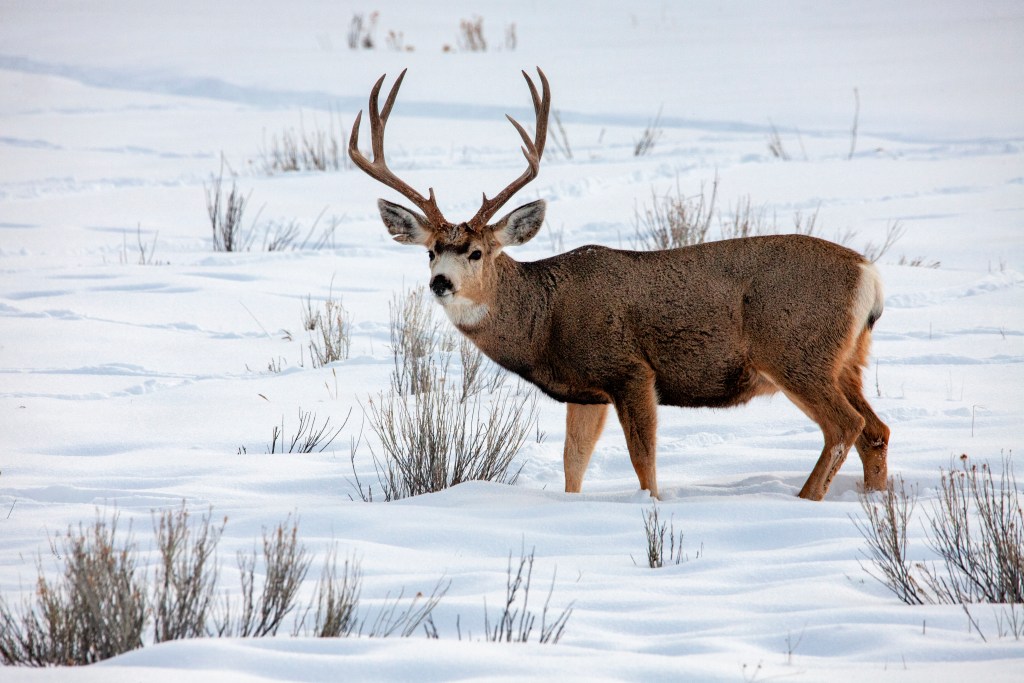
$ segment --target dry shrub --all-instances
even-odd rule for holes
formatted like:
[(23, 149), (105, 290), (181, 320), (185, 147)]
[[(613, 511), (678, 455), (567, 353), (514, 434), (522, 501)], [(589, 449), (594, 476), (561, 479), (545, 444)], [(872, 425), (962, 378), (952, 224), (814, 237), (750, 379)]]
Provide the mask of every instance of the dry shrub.
[(348, 358), (351, 344), (351, 320), (340, 299), (334, 299), (330, 293), (323, 303), (323, 308), (319, 310), (314, 309), (308, 297), (303, 312), (303, 325), (310, 333), (309, 353), (314, 368), (319, 368), (331, 363)]
[(461, 51), (482, 52), (487, 50), (487, 43), (483, 33), (483, 17), (477, 16), (472, 19), (462, 19), (460, 23), (457, 43)]
[(901, 266), (920, 267), (932, 269), (936, 269), (941, 267), (941, 262), (937, 260), (929, 260), (922, 257), (907, 257), (904, 253), (900, 258), (897, 264)]
[(551, 115), (555, 124), (549, 131), (549, 140), (554, 143), (553, 149), (565, 158), (569, 160), (573, 160), (573, 154), (567, 134), (561, 119), (560, 112), (558, 109), (551, 109)]
[[(678, 565), (689, 559), (684, 552), (683, 545), (684, 535), (682, 531), (676, 533), (673, 519), (665, 522), (660, 519), (658, 507), (654, 505), (648, 512), (646, 509), (643, 513), (647, 552), (648, 567), (653, 568), (665, 567), (666, 563)], [(665, 541), (667, 535), (669, 542), (668, 553), (665, 552)], [(700, 550), (696, 557), (700, 557)]]
[(791, 159), (790, 155), (785, 149), (779, 132), (774, 123), (769, 120), (770, 130), (768, 141), (768, 148), (773, 157), (786, 161)]
[(275, 426), (272, 431), (272, 439), (267, 448), (267, 454), (284, 453), (305, 453), (322, 452), (327, 449), (337, 437), (346, 424), (351, 413), (351, 408), (341, 425), (332, 431), (330, 427), (330, 417), (325, 418), (323, 424), (318, 426), (316, 414), (299, 409), (299, 426), (287, 444), (284, 435), (284, 424), (283, 419), (280, 427)]
[(414, 395), (430, 389), (433, 373), (434, 354), (440, 350), (450, 350), (454, 343), (450, 335), (443, 333), (441, 325), (433, 316), (433, 303), (428, 301), (425, 288), (419, 287), (394, 296), (389, 306), (391, 348), (394, 362), (391, 384), (392, 392), (401, 395)]
[(252, 241), (252, 235), (243, 235), (242, 220), (249, 197), (241, 194), (235, 181), (231, 181), (231, 189), (224, 195), (223, 185), (224, 163), (222, 159), (219, 175), (211, 178), (210, 186), (203, 184), (206, 197), (207, 211), (211, 226), (213, 247), (215, 251), (231, 252), (248, 250)]
[[(520, 394), (504, 389), (506, 373), (486, 359), (465, 337), (459, 341), (434, 318), (432, 302), (428, 301), (423, 287), (396, 295), (391, 302), (390, 331), (394, 365), (391, 375), (391, 391), (370, 399), (363, 412), (382, 445), (382, 456), (373, 455), (379, 491), (386, 501), (441, 490), (465, 481), (480, 480), (514, 483), (519, 473), (512, 468), (514, 457), (537, 422), (535, 393)], [(373, 500), (373, 486), (363, 487), (356, 472), (354, 446), (352, 462), (355, 487), (364, 501)], [(450, 369), (457, 350), (460, 362), (461, 378), (454, 378)]]
[[(535, 551), (533, 548), (528, 556), (522, 549), (518, 567), (513, 575), (512, 555), (510, 551), (508, 563), (505, 603), (496, 623), (492, 627), (485, 599), (485, 636), (488, 641), (493, 642), (525, 643), (529, 641), (536, 622), (536, 614), (529, 609), (529, 600)], [(555, 644), (561, 639), (568, 621), (573, 611), (573, 603), (569, 604), (552, 622), (548, 623), (548, 614), (556, 576), (553, 573), (551, 586), (541, 614), (541, 622), (537, 640), (540, 644)]]
[(894, 221), (887, 226), (886, 234), (881, 244), (876, 245), (872, 242), (868, 242), (861, 251), (867, 259), (873, 263), (879, 261), (904, 235), (906, 231), (905, 227), (898, 221)]
[(393, 600), (388, 594), (378, 609), (376, 615), (371, 622), (362, 621), (360, 625), (360, 635), (364, 633), (370, 637), (389, 637), (396, 635), (409, 638), (423, 626), (427, 637), (436, 639), (438, 635), (432, 619), (432, 613), (451, 585), (442, 579), (438, 581), (428, 597), (419, 591), (403, 606), (404, 589)]
[[(314, 598), (296, 629), (296, 634), (303, 633), (317, 637), (345, 637), (353, 634), (358, 628), (357, 610), (360, 597), (362, 576), (360, 564), (355, 558), (346, 560), (339, 575), (337, 560), (337, 548), (335, 547), (329, 552), (316, 587)], [(315, 608), (311, 635), (304, 625), (309, 614)]]
[(346, 163), (342, 144), (338, 140), (344, 140), (344, 135), (337, 132), (345, 127), (335, 123), (334, 111), (330, 111), (328, 125), (324, 128), (315, 120), (311, 129), (307, 129), (301, 114), (298, 131), (290, 128), (271, 136), (269, 144), (265, 143), (260, 151), (259, 167), (268, 175), (279, 173), (306, 171), (323, 171), (340, 170)]
[(216, 555), (216, 548), (227, 520), (224, 518), (219, 528), (211, 526), (212, 509), (202, 516), (195, 528), (190, 528), (190, 515), (184, 502), (180, 508), (155, 515), (154, 530), (160, 558), (154, 577), (152, 607), (154, 622), (154, 642), (206, 636), (207, 622), (215, 603), (215, 591), (219, 573)]
[(718, 182), (716, 178), (712, 185), (710, 198), (707, 197), (703, 185), (698, 196), (688, 197), (682, 193), (677, 180), (674, 192), (670, 190), (661, 196), (652, 188), (651, 204), (635, 210), (634, 233), (633, 247), (637, 249), (652, 250), (668, 249), (703, 243), (707, 238), (714, 212)]
[[(410, 396), (389, 393), (369, 402), (368, 415), (371, 427), (381, 441), (382, 457), (373, 456), (379, 487), (385, 500), (394, 500), (445, 489), (467, 481), (480, 480), (514, 484), (520, 471), (513, 468), (513, 460), (536, 424), (536, 401), (533, 395), (517, 395), (509, 391), (498, 392), (489, 406), (479, 394), (464, 401), (454, 392), (444, 388), (440, 371), (433, 365), (429, 365), (428, 383), (432, 388)], [(372, 488), (363, 489), (356, 474), (356, 487), (365, 501), (373, 500)]]
[[(154, 514), (154, 533), (158, 554), (152, 581), (140, 567), (140, 553), (130, 532), (118, 535), (116, 512), (108, 522), (98, 517), (93, 527), (72, 529), (52, 543), (51, 551), (64, 565), (64, 572), (54, 581), (47, 580), (40, 563), (35, 593), (17, 609), (0, 596), (0, 659), (4, 664), (42, 667), (92, 664), (143, 646), (149, 618), (153, 619), (152, 643), (209, 636), (260, 637), (276, 635), (297, 608), (299, 590), (311, 564), (311, 557), (298, 537), (298, 524), (290, 518), (263, 534), (262, 553), (238, 553), (241, 588), (240, 600), (227, 594), (217, 602), (220, 575), (217, 549), (226, 521), (214, 527), (210, 510), (195, 522), (183, 502), (181, 508)], [(422, 626), (430, 637), (438, 636), (430, 615), (448, 588), (440, 580), (428, 598), (419, 593), (406, 602), (403, 589), (395, 599), (387, 595), (371, 617), (359, 617), (361, 570), (356, 560), (346, 561), (339, 573), (336, 547), (328, 553), (312, 601), (301, 618), (295, 620), (294, 634), (320, 637), (413, 635)]]
[(1024, 604), (1024, 513), (1010, 458), (1003, 458), (1003, 468), (996, 482), (990, 466), (972, 464), (963, 455), (961, 469), (942, 474), (940, 497), (928, 517), (929, 545), (942, 559), (941, 568), (931, 567), (923, 568), (927, 584), (938, 602), (965, 603), (975, 602)]
[(255, 548), (252, 553), (239, 552), (237, 558), (241, 581), (241, 609), (226, 597), (216, 630), (217, 636), (232, 637), (262, 637), (276, 634), (286, 616), (294, 609), (298, 590), (309, 568), (311, 559), (304, 546), (298, 541), (298, 524), (290, 518), (269, 532), (264, 528), (262, 550), (262, 584), (257, 592), (257, 560)]
[(347, 43), (350, 49), (373, 49), (375, 44), (373, 36), (379, 16), (379, 12), (372, 12), (367, 19), (362, 13), (354, 13), (350, 23), (347, 38)]
[(914, 575), (911, 563), (907, 560), (907, 526), (913, 515), (917, 497), (912, 488), (909, 493), (901, 477), (892, 477), (880, 501), (867, 495), (861, 497), (861, 504), (867, 520), (852, 519), (867, 543), (867, 550), (864, 554), (874, 567), (874, 571), (862, 565), (865, 571), (884, 585), (906, 604), (924, 604), (926, 597)]
[[(660, 194), (652, 187), (650, 204), (634, 210), (634, 236), (630, 242), (633, 249), (660, 250), (694, 245), (715, 239), (710, 232), (711, 223), (717, 216), (720, 240), (792, 233), (826, 239), (850, 248), (858, 233), (854, 230), (838, 231), (833, 235), (826, 237), (819, 223), (820, 205), (809, 212), (794, 211), (791, 229), (782, 228), (777, 224), (775, 212), (770, 212), (767, 205), (755, 206), (749, 196), (740, 199), (733, 208), (716, 214), (715, 208), (718, 186), (717, 175), (713, 180), (709, 197), (703, 185), (697, 195), (689, 197), (682, 193), (677, 179), (675, 190)], [(860, 250), (869, 261), (878, 262), (907, 232), (899, 221), (894, 221), (887, 226), (885, 235), (880, 243), (866, 242)], [(903, 257), (899, 264), (932, 267), (939, 267), (939, 262), (919, 258), (912, 260)]]
[(461, 385), (461, 401), (465, 401), (481, 393), (494, 393), (503, 387), (508, 377), (508, 373), (499, 366), (490, 361), (468, 338), (462, 337), (459, 341), (459, 354), (462, 368)]
[(774, 225), (774, 217), (769, 221), (767, 206), (754, 207), (750, 195), (737, 201), (736, 207), (719, 220), (722, 239), (746, 238), (770, 233)]
[(34, 602), (26, 600), (19, 611), (0, 598), (0, 655), (5, 663), (35, 666), (64, 665), (85, 665), (101, 661), (140, 647), (148, 617), (148, 607), (144, 572), (138, 568), (138, 553), (130, 531), (120, 542), (117, 536), (118, 517), (116, 513), (109, 524), (98, 517), (91, 528), (69, 529), (61, 540), (52, 540), (52, 553), (64, 562), (64, 573), (52, 582), (46, 579), (40, 562)]
[(865, 554), (876, 570), (864, 569), (907, 604), (937, 603), (942, 604), (996, 603), (1015, 605), (1024, 603), (1024, 514), (1010, 456), (1003, 457), (1002, 470), (997, 479), (988, 464), (974, 465), (965, 454), (959, 466), (942, 475), (940, 497), (925, 514), (927, 542), (939, 557), (937, 564), (911, 563), (907, 558), (907, 526), (913, 515), (916, 497), (907, 491), (901, 480), (891, 482), (881, 501), (868, 495), (862, 496), (861, 501), (867, 520), (854, 520), (869, 546)]

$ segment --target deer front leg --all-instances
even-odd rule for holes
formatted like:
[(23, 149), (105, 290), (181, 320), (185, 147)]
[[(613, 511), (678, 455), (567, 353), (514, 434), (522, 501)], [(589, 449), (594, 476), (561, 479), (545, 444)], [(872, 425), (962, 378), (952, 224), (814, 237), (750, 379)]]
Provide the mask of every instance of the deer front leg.
[(569, 403), (567, 407), (566, 420), (566, 434), (563, 455), (565, 486), (565, 492), (576, 493), (581, 491), (583, 477), (598, 439), (603, 429), (607, 413), (607, 404), (586, 405)]
[(626, 388), (628, 389), (615, 398), (615, 407), (626, 438), (630, 458), (639, 481), (640, 488), (649, 492), (652, 497), (658, 498), (658, 490), (656, 476), (656, 447), (657, 403), (653, 373), (649, 373), (647, 377), (639, 377)]

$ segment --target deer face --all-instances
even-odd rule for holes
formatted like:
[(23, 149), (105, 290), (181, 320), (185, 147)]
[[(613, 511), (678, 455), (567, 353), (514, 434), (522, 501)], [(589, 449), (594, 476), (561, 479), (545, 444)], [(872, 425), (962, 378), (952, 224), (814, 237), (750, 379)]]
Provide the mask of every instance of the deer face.
[(431, 271), (430, 290), (455, 324), (476, 325), (486, 314), (494, 286), (498, 286), (493, 277), (494, 262), (504, 247), (522, 244), (533, 238), (543, 224), (546, 205), (542, 199), (520, 207), (492, 225), (488, 225), (479, 230), (473, 229), (468, 223), (433, 225), (425, 216), (380, 198), (378, 205), (384, 224), (394, 239), (401, 243), (422, 245), (426, 247)]

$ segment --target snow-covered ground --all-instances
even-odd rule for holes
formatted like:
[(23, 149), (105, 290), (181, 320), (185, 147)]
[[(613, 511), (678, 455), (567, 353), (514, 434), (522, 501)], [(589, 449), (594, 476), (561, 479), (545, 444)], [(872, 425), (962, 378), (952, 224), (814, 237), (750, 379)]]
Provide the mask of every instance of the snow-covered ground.
[[(147, 544), (151, 511), (181, 504), (229, 517), (219, 554), (226, 567), (267, 528), (295, 513), (305, 545), (317, 555), (307, 592), (331, 543), (361, 559), (367, 605), (400, 591), (428, 593), (442, 576), (452, 587), (433, 615), (441, 638), (201, 640), (151, 646), (96, 666), (69, 670), (0, 669), (2, 681), (215, 680), (770, 680), (1020, 680), (1024, 642), (996, 636), (997, 609), (975, 607), (984, 642), (959, 606), (905, 607), (860, 568), (859, 459), (852, 455), (821, 504), (795, 498), (820, 449), (820, 431), (781, 396), (729, 411), (661, 409), (659, 436), (660, 513), (684, 532), (690, 561), (654, 571), (644, 566), (643, 513), (652, 503), (638, 491), (620, 428), (610, 422), (578, 496), (560, 492), (564, 408), (541, 398), (539, 430), (519, 455), (523, 473), (516, 487), (478, 482), (392, 504), (354, 502), (348, 443), (360, 432), (361, 404), (389, 386), (388, 304), (395, 292), (427, 282), (426, 255), (388, 240), (374, 208), (377, 196), (397, 197), (356, 170), (263, 174), (260, 155), (281, 132), (331, 128), (342, 139), (378, 75), (410, 68), (387, 134), (391, 165), (416, 188), (434, 187), (446, 216), (466, 216), (523, 170), (518, 138), (503, 113), (530, 121), (528, 93), (518, 70), (543, 67), (575, 158), (561, 156), (550, 141), (540, 177), (516, 198), (549, 200), (546, 231), (512, 255), (527, 261), (587, 243), (629, 246), (635, 209), (676, 185), (692, 195), (717, 178), (723, 215), (748, 197), (784, 225), (814, 212), (825, 236), (855, 232), (851, 246), (879, 243), (897, 220), (907, 233), (879, 262), (888, 292), (866, 381), (876, 411), (891, 426), (890, 471), (919, 486), (924, 508), (935, 498), (941, 469), (962, 453), (996, 463), (1004, 451), (1019, 450), (1024, 394), (1024, 10), (1018, 2), (461, 2), (48, 2), (0, 1), (0, 511), (0, 591), (11, 601), (35, 583), (37, 557), (50, 573), (49, 537), (116, 509)], [(214, 253), (203, 192), (223, 157), (261, 222), (337, 223), (330, 248), (277, 252)], [(504, 596), (508, 554), (535, 547), (535, 582), (545, 590), (554, 574), (553, 607), (576, 606), (559, 645), (480, 643), (485, 608)], [(341, 297), (354, 326), (350, 359), (314, 370), (300, 313), (307, 298)], [(313, 455), (264, 455), (274, 425), (294, 430), (300, 409), (347, 424), (331, 450)], [(349, 50), (345, 40), (353, 13), (379, 12), (375, 50)], [(488, 52), (458, 50), (458, 21), (483, 16)], [(633, 144), (660, 109), (663, 134), (649, 156), (633, 157)], [(356, 458), (361, 477), (373, 477), (369, 427)], [(792, 160), (775, 159), (767, 147), (773, 126)], [(914, 559), (931, 558), (915, 522), (910, 543)], [(901, 257), (942, 263), (937, 269), (899, 265)], [(389, 29), (414, 51), (387, 49)], [(155, 263), (139, 265), (139, 235)], [(850, 155), (857, 91), (859, 109), (854, 154)], [(517, 47), (503, 45), (514, 22)]]

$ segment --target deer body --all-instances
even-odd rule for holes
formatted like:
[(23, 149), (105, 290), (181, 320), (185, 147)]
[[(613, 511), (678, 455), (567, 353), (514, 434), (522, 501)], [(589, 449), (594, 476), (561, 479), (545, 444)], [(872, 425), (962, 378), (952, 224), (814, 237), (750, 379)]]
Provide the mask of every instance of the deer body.
[[(653, 373), (660, 404), (685, 407), (728, 407), (764, 392), (763, 372), (777, 377), (800, 372), (793, 364), (826, 363), (868, 319), (848, 320), (847, 298), (865, 275), (863, 258), (839, 246), (810, 237), (774, 236), (716, 242), (666, 251), (636, 252), (589, 246), (536, 262), (520, 263), (503, 254), (494, 266), (501, 283), (486, 302), (488, 314), (474, 324), (453, 323), (494, 361), (530, 381), (556, 400), (580, 404), (609, 403), (641, 368)], [(842, 272), (822, 271), (814, 266), (820, 253), (842, 258)], [(794, 315), (816, 314), (815, 319), (791, 322)], [(767, 273), (761, 265), (767, 259), (778, 266)]]
[[(839, 411), (849, 424), (826, 447), (825, 479), (806, 488), (808, 496), (820, 499), (849, 448), (870, 420), (873, 438), (861, 442), (869, 456), (865, 478), (884, 488), (885, 462), (868, 442), (887, 441), (888, 432), (873, 413), (861, 420), (842, 403), (865, 406), (859, 384), (871, 327), (882, 311), (881, 288), (873, 267), (854, 252), (822, 240), (799, 236), (771, 236), (716, 242), (667, 251), (633, 252), (590, 246), (534, 263), (520, 263), (502, 254), (494, 266), (501, 283), (484, 302), (489, 312), (476, 323), (455, 325), (496, 363), (532, 382), (552, 398), (578, 406), (570, 410), (566, 433), (585, 431), (609, 403), (622, 415), (639, 407), (649, 426), (623, 424), (631, 451), (654, 453), (654, 406), (725, 407), (741, 404), (756, 396), (783, 391), (815, 419)], [(573, 448), (567, 435), (565, 458), (567, 489), (578, 491), (592, 449)], [(654, 455), (635, 463), (644, 488), (656, 493)], [(819, 391), (841, 405), (819, 404), (816, 394), (823, 377), (829, 380)], [(582, 440), (597, 441), (585, 432)]]
[(542, 200), (520, 207), (491, 226), (486, 220), (517, 190), (535, 177), (543, 149), (549, 94), (542, 72), (543, 100), (527, 76), (539, 122), (534, 140), (513, 120), (524, 141), (529, 169), (467, 223), (451, 224), (438, 212), (432, 190), (426, 199), (392, 175), (383, 162), (383, 129), (401, 81), (400, 76), (380, 114), (375, 103), (383, 76), (370, 96), (374, 162), (367, 160), (357, 150), (358, 117), (350, 141), (350, 156), (367, 172), (402, 192), (423, 211), (423, 215), (381, 199), (378, 204), (386, 227), (397, 241), (426, 245), (431, 261), (431, 289), (453, 323), (491, 359), (568, 405), (563, 456), (566, 491), (577, 492), (611, 404), (616, 410), (641, 487), (657, 497), (655, 458), (657, 405), (723, 407), (744, 403), (755, 396), (782, 391), (821, 428), (826, 442), (816, 465), (799, 495), (820, 501), (852, 446), (861, 456), (867, 489), (885, 488), (889, 431), (863, 398), (861, 374), (868, 354), (871, 328), (882, 312), (882, 287), (875, 268), (858, 253), (820, 239), (796, 235), (743, 238), (662, 251), (639, 252), (587, 246), (537, 262), (517, 262), (503, 248), (528, 242), (543, 224), (545, 205)]

